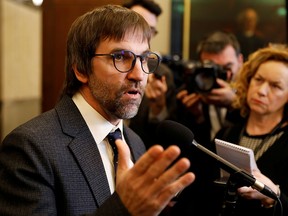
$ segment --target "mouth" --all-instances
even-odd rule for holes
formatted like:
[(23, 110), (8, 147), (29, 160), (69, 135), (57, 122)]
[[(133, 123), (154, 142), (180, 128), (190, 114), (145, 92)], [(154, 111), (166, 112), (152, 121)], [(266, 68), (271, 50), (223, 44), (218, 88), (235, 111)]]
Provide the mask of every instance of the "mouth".
[(124, 93), (135, 95), (135, 94), (139, 94), (142, 95), (141, 91), (137, 89), (130, 89)]
[(142, 95), (142, 91), (138, 90), (140, 89), (133, 88), (131, 89), (130, 89), (124, 92), (124, 95), (128, 95), (127, 96), (132, 99), (136, 99), (140, 97), (141, 99)]
[(252, 99), (252, 102), (256, 104), (260, 104), (264, 105), (265, 103), (260, 100), (256, 99)]

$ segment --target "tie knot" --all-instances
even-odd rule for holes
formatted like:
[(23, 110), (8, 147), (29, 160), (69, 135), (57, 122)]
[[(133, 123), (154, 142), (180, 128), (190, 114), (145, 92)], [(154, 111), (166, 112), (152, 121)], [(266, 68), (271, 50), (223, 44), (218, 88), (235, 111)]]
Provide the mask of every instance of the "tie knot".
[(115, 142), (116, 139), (122, 139), (122, 137), (120, 129), (119, 128), (114, 131), (115, 132), (110, 132), (107, 136), (109, 143), (112, 149), (114, 154), (113, 159), (114, 168), (115, 174), (115, 180), (116, 178), (116, 173), (118, 162), (118, 150), (116, 145)]
[(118, 139), (122, 139), (122, 137), (120, 129), (119, 128), (117, 129), (113, 132), (110, 132), (107, 137), (108, 137), (109, 144), (110, 142), (115, 143), (115, 140)]

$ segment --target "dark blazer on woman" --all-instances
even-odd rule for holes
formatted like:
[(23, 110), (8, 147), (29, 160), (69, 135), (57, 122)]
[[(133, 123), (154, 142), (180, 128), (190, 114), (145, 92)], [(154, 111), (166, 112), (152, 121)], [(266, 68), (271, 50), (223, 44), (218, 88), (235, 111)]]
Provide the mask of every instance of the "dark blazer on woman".
[[(288, 155), (288, 126), (284, 126), (286, 127), (281, 128), (284, 132), (282, 136), (256, 161), (258, 167), (261, 172), (262, 173), (269, 178), (276, 184), (280, 185), (281, 194), (280, 199), (283, 206), (284, 211), (283, 216), (288, 214)], [(238, 204), (236, 209), (237, 215), (253, 216), (257, 215), (266, 216), (274, 216), (279, 215), (279, 209), (280, 205), (278, 204), (276, 205), (276, 209), (272, 208), (269, 209), (262, 207), (259, 201), (247, 200), (243, 198), (239, 197)], [(231, 127), (223, 128), (216, 136), (216, 138), (220, 139), (237, 144), (239, 143), (241, 132), (244, 124), (239, 125), (235, 125)]]
[[(89, 129), (76, 106), (70, 97), (64, 96), (56, 106), (55, 108), (33, 119), (17, 128), (6, 137), (0, 147), (0, 216), (9, 215), (25, 216), (38, 215), (82, 215), (86, 214), (101, 215), (129, 215), (116, 193), (111, 195), (106, 175), (99, 151), (91, 133)], [(124, 126), (124, 136), (130, 148), (134, 162), (144, 153), (145, 149), (143, 142), (132, 130)]]

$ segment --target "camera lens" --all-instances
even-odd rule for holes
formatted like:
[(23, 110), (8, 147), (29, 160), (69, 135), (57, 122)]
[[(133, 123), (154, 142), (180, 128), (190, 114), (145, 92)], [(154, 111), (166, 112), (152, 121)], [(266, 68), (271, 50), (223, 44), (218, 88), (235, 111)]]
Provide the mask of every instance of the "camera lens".
[(202, 69), (200, 72), (195, 75), (195, 80), (194, 78), (195, 83), (195, 87), (196, 87), (198, 91), (202, 92), (206, 92), (211, 90), (215, 85), (215, 77), (212, 71), (208, 69)]

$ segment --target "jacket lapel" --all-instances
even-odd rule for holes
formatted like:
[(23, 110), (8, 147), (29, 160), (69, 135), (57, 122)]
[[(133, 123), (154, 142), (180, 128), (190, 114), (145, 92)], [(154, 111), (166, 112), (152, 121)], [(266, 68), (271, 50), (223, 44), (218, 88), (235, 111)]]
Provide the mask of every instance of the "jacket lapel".
[(146, 150), (143, 142), (129, 127), (125, 126), (124, 127), (124, 136), (130, 149), (131, 157), (132, 157), (132, 161), (135, 163), (141, 156)]
[(74, 137), (73, 141), (69, 145), (70, 150), (79, 164), (79, 168), (83, 171), (83, 175), (84, 175), (95, 199), (95, 202), (100, 206), (111, 194), (103, 163), (99, 151), (91, 133), (87, 125), (76, 106), (70, 97), (64, 96), (58, 104), (57, 103), (56, 110), (64, 133), (68, 134), (70, 136)]
[(102, 162), (100, 154), (95, 142), (89, 130), (82, 133), (77, 136), (69, 146), (76, 159), (78, 162), (80, 168), (81, 168), (94, 195), (98, 205), (100, 206), (111, 194), (103, 163)]

